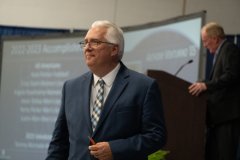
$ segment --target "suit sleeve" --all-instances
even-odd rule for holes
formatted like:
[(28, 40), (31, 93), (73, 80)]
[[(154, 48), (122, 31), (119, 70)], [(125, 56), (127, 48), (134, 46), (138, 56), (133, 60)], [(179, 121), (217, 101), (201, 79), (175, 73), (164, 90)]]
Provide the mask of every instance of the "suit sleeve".
[(134, 159), (141, 159), (145, 158), (150, 154), (162, 148), (166, 142), (166, 131), (164, 119), (162, 103), (161, 96), (158, 85), (157, 85), (156, 81), (152, 81), (152, 83), (148, 87), (147, 91), (145, 94), (144, 100), (142, 106), (141, 125), (140, 132), (133, 136), (126, 139), (120, 139), (109, 142), (115, 160)]
[(51, 142), (50, 142), (48, 150), (48, 154), (46, 160), (66, 160), (68, 156), (69, 147), (68, 132), (67, 124), (65, 115), (64, 102), (64, 88), (66, 87), (63, 87), (61, 105), (59, 113), (56, 121), (55, 126), (53, 133)]

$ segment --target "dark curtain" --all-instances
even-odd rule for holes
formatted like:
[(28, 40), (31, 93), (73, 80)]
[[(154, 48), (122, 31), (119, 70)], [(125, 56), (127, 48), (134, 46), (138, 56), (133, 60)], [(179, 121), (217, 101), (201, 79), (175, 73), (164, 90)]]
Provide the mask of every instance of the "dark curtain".
[(239, 34), (235, 37), (237, 37), (237, 44), (240, 49), (240, 34)]

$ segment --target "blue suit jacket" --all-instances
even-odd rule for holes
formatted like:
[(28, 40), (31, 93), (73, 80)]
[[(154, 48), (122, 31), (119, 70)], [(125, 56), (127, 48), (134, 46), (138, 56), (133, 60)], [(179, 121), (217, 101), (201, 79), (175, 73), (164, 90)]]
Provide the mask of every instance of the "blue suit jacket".
[(95, 159), (90, 154), (88, 149), (89, 143), (88, 136), (91, 136), (97, 142), (105, 141), (109, 142), (113, 154), (114, 160), (147, 160), (147, 155), (161, 148), (165, 144), (166, 138), (166, 133), (162, 107), (161, 95), (156, 81), (151, 78), (128, 69), (121, 63), (121, 67), (117, 75), (110, 92), (106, 100), (96, 129), (94, 133), (92, 132), (90, 116), (90, 99), (93, 76), (91, 72), (86, 73), (80, 77), (65, 82), (62, 93), (62, 102), (58, 118), (56, 122), (52, 140), (49, 147), (47, 160), (86, 160)]

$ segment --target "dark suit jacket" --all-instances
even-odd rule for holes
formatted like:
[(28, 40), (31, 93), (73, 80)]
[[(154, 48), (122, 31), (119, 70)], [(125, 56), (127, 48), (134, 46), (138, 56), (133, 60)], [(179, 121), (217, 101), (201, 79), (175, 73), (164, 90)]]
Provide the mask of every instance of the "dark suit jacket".
[(211, 73), (210, 81), (206, 82), (208, 90), (209, 96), (208, 101), (207, 116), (207, 123), (211, 125), (212, 124), (217, 124), (235, 119), (240, 118), (240, 52), (238, 48), (233, 44), (227, 41), (225, 41), (220, 49), (214, 66)]
[(165, 144), (166, 136), (162, 106), (162, 103), (158, 86), (155, 80), (143, 75), (128, 69), (121, 63), (121, 67), (117, 75), (110, 92), (105, 102), (103, 110), (95, 132), (93, 134), (92, 132), (90, 116), (90, 102), (91, 88), (93, 76), (91, 72), (89, 72), (75, 79), (70, 80), (66, 82), (63, 87), (61, 108), (56, 122), (52, 140), (49, 147), (47, 160), (89, 160), (94, 158), (90, 156), (88, 148), (89, 144), (88, 136), (91, 136), (97, 142), (105, 141), (109, 142), (115, 160), (147, 160), (147, 155), (161, 148)]

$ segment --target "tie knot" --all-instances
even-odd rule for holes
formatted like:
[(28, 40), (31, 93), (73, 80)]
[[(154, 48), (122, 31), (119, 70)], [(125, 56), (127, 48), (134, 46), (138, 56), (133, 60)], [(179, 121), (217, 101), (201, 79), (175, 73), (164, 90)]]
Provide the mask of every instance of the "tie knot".
[(97, 83), (102, 87), (104, 84), (105, 83), (103, 79), (99, 79)]

